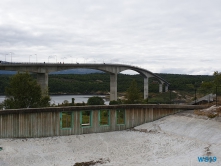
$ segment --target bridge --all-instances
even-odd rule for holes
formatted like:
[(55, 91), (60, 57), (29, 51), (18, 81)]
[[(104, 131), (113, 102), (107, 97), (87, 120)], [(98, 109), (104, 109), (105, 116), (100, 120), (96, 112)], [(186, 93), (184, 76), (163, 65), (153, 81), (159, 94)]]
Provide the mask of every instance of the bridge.
[(148, 99), (148, 80), (151, 76), (152, 77), (156, 78), (159, 83), (159, 93), (163, 92), (163, 83), (165, 86), (165, 92), (169, 91), (168, 90), (169, 83), (165, 80), (157, 75), (145, 69), (138, 67), (129, 65), (121, 64), (107, 64), (103, 63), (99, 64), (85, 63), (80, 64), (78, 63), (46, 63), (0, 63), (0, 70), (5, 70), (14, 71), (25, 72), (36, 73), (37, 75), (37, 81), (40, 85), (43, 91), (47, 90), (48, 86), (48, 75), (50, 72), (54, 72), (64, 70), (81, 68), (94, 69), (102, 71), (110, 74), (110, 101), (115, 100), (117, 100), (117, 74), (123, 71), (128, 70), (132, 70), (137, 72), (143, 76), (144, 78), (144, 99)]

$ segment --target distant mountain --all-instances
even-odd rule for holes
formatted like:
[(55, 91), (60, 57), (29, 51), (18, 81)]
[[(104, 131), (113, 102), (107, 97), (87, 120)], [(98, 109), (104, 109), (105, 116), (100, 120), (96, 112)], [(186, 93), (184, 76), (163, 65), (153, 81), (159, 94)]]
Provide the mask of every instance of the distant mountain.
[(83, 74), (98, 73), (103, 73), (103, 72), (98, 70), (92, 69), (69, 69), (71, 70), (66, 70), (49, 73), (52, 74)]
[[(71, 70), (66, 70), (49, 73), (52, 74), (83, 74), (98, 73), (103, 73), (102, 71), (91, 69), (69, 69)], [(16, 71), (10, 71), (0, 70), (0, 75), (11, 75), (16, 74)]]
[(0, 70), (0, 75), (11, 75), (16, 74), (16, 71), (10, 71)]

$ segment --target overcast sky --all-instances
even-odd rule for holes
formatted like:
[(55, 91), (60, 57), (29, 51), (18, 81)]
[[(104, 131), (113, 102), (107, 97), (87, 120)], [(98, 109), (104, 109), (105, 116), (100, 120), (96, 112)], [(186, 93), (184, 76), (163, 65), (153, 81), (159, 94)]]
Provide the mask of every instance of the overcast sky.
[(221, 0), (0, 0), (0, 59), (15, 62), (52, 62), (58, 62), (101, 63), (122, 63), (142, 67), (156, 73), (200, 74), (207, 74), (211, 75), (215, 71), (221, 71)]

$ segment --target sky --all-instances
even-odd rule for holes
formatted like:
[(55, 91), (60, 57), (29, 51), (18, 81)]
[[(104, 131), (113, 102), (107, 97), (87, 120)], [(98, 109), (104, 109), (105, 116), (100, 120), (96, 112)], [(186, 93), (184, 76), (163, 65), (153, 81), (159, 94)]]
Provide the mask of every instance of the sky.
[[(131, 65), (141, 67), (155, 73), (168, 73), (198, 75), (212, 75), (214, 71), (221, 71), (221, 0), (118, 0), (14, 0), (0, 0), (0, 59), (15, 62), (47, 62), (54, 63), (58, 62), (73, 63), (117, 63)], [(134, 73), (129, 70), (128, 73)]]

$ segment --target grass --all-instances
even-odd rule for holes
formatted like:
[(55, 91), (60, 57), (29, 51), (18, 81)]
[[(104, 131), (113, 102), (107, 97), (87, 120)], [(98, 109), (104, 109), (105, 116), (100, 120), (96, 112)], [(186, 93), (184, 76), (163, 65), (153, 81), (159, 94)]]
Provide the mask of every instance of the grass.
[(82, 124), (86, 124), (90, 123), (90, 116), (86, 115), (82, 115)]
[(100, 110), (100, 125), (109, 125), (109, 111), (107, 110)]
[(125, 124), (125, 110), (117, 110), (117, 124)]
[(62, 112), (62, 128), (71, 128), (72, 119), (71, 112)]
[(85, 126), (90, 126), (91, 124), (91, 111), (82, 111), (82, 125)]
[(177, 96), (177, 94), (172, 92), (170, 94), (169, 90), (168, 92), (158, 93), (150, 93), (149, 96), (148, 100), (148, 104), (157, 104), (159, 103), (164, 104), (162, 103), (168, 104), (172, 102), (173, 102), (173, 101)]

